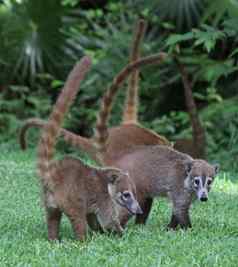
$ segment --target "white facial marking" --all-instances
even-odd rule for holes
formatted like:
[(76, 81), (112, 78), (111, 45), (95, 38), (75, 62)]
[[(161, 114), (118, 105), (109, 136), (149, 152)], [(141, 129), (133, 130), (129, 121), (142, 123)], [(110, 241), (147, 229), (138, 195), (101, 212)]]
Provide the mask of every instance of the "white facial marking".
[[(212, 182), (212, 178), (211, 177), (207, 177), (205, 178), (205, 182), (203, 185), (203, 181), (202, 177), (198, 176), (200, 177), (194, 177), (194, 187), (195, 187), (198, 199), (207, 198), (208, 198), (208, 188), (210, 187), (209, 182), (211, 183)], [(200, 182), (195, 182), (198, 181)]]
[(189, 189), (190, 187), (190, 176), (187, 176), (185, 180), (184, 181), (184, 188)]
[(206, 177), (206, 186), (209, 187), (211, 186), (213, 179), (210, 177)]
[(115, 192), (115, 186), (111, 184), (108, 184), (108, 191), (110, 196), (113, 197), (113, 196)]
[(202, 181), (202, 177), (201, 176), (198, 176), (194, 177), (194, 186), (197, 188), (202, 187), (202, 183), (203, 185)]

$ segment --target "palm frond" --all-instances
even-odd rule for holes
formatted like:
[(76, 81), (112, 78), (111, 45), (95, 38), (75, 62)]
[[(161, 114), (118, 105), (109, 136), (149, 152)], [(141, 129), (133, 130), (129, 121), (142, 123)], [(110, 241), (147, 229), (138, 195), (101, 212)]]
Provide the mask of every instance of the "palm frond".
[(2, 41), (0, 52), (0, 59), (8, 64), (3, 67), (5, 73), (9, 80), (21, 80), (34, 82), (37, 73), (49, 72), (61, 79), (64, 74), (73, 63), (83, 52), (81, 48), (68, 40), (68, 37), (63, 30), (68, 25), (64, 23), (64, 17), (68, 9), (62, 7), (61, 2), (57, 0), (46, 1), (34, 0), (26, 0), (19, 3), (12, 1), (10, 5), (5, 5), (5, 12), (0, 13), (0, 37)]

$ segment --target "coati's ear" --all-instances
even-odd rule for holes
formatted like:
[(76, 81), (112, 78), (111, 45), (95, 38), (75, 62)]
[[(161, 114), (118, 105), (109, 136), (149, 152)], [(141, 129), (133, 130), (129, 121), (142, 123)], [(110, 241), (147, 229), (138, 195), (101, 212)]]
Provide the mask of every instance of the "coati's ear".
[(189, 175), (192, 169), (193, 163), (193, 161), (192, 160), (188, 160), (184, 162), (185, 170), (187, 177)]
[(215, 171), (215, 175), (217, 175), (220, 169), (220, 165), (218, 164), (213, 164), (214, 169)]

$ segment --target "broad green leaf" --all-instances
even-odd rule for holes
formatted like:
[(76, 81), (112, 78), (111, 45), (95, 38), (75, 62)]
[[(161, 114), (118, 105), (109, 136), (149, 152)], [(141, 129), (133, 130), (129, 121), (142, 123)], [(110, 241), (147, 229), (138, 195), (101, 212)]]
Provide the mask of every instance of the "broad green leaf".
[(174, 34), (170, 35), (166, 42), (166, 45), (169, 46), (174, 45), (180, 42), (189, 40), (193, 39), (194, 35), (193, 32), (189, 32), (185, 34)]

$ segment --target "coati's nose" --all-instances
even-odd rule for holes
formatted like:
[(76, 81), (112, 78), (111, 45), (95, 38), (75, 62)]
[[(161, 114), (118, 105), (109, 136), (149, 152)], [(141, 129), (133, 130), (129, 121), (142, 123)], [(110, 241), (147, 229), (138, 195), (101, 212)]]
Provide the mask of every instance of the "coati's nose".
[(201, 199), (199, 200), (204, 202), (208, 200), (208, 196), (206, 192), (203, 191), (202, 194), (201, 194), (199, 199)]
[(209, 199), (205, 196), (203, 196), (199, 199), (202, 201), (203, 201), (203, 202), (208, 200)]

